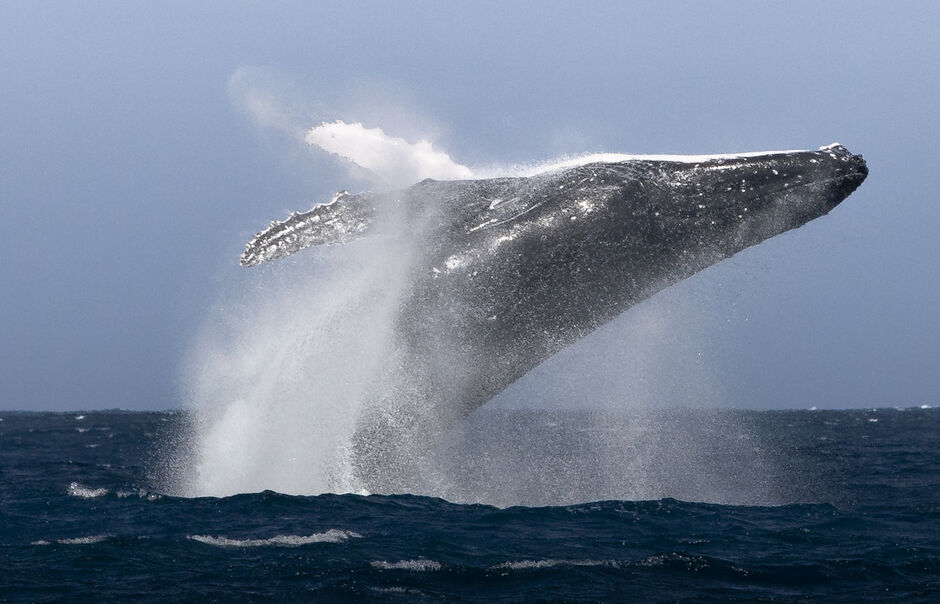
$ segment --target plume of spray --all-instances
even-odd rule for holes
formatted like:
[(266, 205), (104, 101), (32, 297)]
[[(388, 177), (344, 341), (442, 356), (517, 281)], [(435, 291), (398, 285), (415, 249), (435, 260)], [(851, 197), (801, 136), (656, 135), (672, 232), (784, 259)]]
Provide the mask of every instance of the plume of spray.
[[(409, 378), (396, 371), (396, 346), (390, 330), (411, 257), (411, 242), (401, 237), (384, 237), (380, 234), (337, 248), (320, 248), (298, 261), (283, 261), (254, 272), (254, 287), (237, 289), (226, 296), (226, 305), (210, 315), (187, 362), (186, 390), (194, 416), (190, 442), (177, 453), (175, 476), (168, 478), (168, 490), (190, 496), (221, 496), (269, 489), (295, 494), (363, 491), (351, 466), (350, 442), (368, 402), (379, 400), (391, 381)], [(332, 122), (309, 129), (306, 140), (371, 172), (383, 186), (403, 186), (424, 178), (472, 178), (472, 172), (426, 142), (411, 143), (357, 123)], [(242, 106), (261, 124), (292, 132), (285, 110), (248, 86)], [(384, 228), (391, 232), (401, 231), (394, 215), (386, 214)]]
[(475, 176), (471, 169), (452, 160), (449, 155), (436, 149), (426, 140), (410, 143), (403, 139), (389, 136), (380, 128), (367, 128), (360, 123), (348, 124), (340, 120), (330, 123), (324, 123), (309, 130), (305, 138), (308, 143), (348, 160), (368, 170), (384, 183), (392, 188), (402, 188), (426, 178), (441, 180), (469, 179)]
[(195, 411), (194, 440), (189, 447), (190, 465), (178, 478), (175, 490), (183, 494), (221, 496), (269, 489), (292, 494), (362, 491), (351, 469), (349, 444), (365, 402), (373, 399), (383, 386), (381, 378), (391, 350), (389, 328), (400, 281), (396, 276), (402, 254), (391, 248), (392, 243), (376, 237), (347, 245), (339, 255), (326, 251), (316, 262), (284, 265), (261, 274), (255, 288), (228, 296), (228, 304), (211, 315), (198, 340), (189, 363), (188, 391)]
[[(188, 397), (194, 416), (189, 445), (181, 449), (166, 490), (189, 496), (221, 496), (270, 489), (285, 493), (363, 492), (353, 465), (351, 446), (360, 421), (397, 381), (412, 379), (397, 360), (393, 326), (416, 243), (388, 233), (407, 232), (394, 212), (386, 215), (385, 232), (338, 247), (321, 247), (252, 272), (251, 286), (241, 287), (227, 297), (225, 306), (212, 313), (197, 341), (187, 365)], [(658, 424), (648, 412), (612, 431), (608, 417), (589, 415), (584, 433), (599, 435), (587, 455), (595, 460), (591, 486), (584, 485), (584, 467), (562, 464), (550, 454), (534, 460), (533, 446), (555, 451), (568, 445), (546, 442), (526, 446), (523, 435), (507, 433), (507, 424), (486, 427), (479, 413), (436, 447), (438, 457), (418, 460), (408, 492), (448, 497), (452, 500), (501, 504), (557, 504), (605, 498), (653, 498), (682, 495), (692, 499), (722, 501), (722, 493), (704, 488), (685, 492), (668, 488), (689, 474), (703, 475), (703, 468), (690, 462), (701, 449), (685, 445), (683, 455), (636, 445), (643, 439), (654, 444)], [(332, 121), (310, 128), (302, 138), (309, 144), (347, 160), (372, 174), (374, 182), (386, 188), (402, 188), (425, 178), (458, 179), (531, 174), (592, 161), (611, 161), (631, 157), (611, 154), (567, 157), (540, 164), (472, 169), (458, 163), (424, 139), (413, 143), (356, 122)], [(296, 136), (296, 120), (271, 97), (233, 77), (245, 110), (260, 124)], [(766, 490), (761, 493), (731, 502), (767, 502)], [(741, 464), (762, 465), (735, 452)], [(739, 425), (722, 429), (739, 432)], [(543, 438), (555, 438), (548, 429)]]

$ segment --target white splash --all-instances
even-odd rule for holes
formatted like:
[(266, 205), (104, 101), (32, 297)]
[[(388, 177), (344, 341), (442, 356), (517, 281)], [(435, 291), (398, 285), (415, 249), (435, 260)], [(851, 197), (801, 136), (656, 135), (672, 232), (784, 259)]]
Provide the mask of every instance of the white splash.
[[(84, 545), (100, 543), (108, 539), (108, 535), (94, 535), (75, 538), (66, 538), (57, 540), (58, 543), (68, 545)], [(39, 541), (34, 543), (39, 544)]]
[(612, 560), (578, 560), (556, 559), (544, 559), (538, 560), (507, 561), (490, 567), (495, 570), (537, 570), (558, 567), (594, 567), (598, 566), (617, 567), (621, 565), (618, 561)]
[(218, 308), (208, 318), (189, 363), (188, 390), (195, 417), (192, 443), (181, 452), (180, 475), (170, 479), (167, 490), (185, 496), (222, 496), (270, 489), (282, 493), (306, 495), (328, 492), (363, 492), (351, 465), (350, 442), (362, 409), (381, 387), (384, 364), (395, 349), (388, 343), (400, 285), (397, 271), (404, 269), (407, 253), (386, 242), (368, 239), (341, 248), (320, 250), (333, 260), (323, 272), (322, 255), (295, 267), (287, 263), (253, 274), (254, 286), (236, 290), (228, 297), (225, 308)]
[(71, 482), (67, 490), (69, 496), (84, 498), (99, 498), (109, 493), (108, 489), (102, 488), (94, 489), (86, 487), (76, 482)]
[(423, 140), (414, 143), (388, 135), (380, 128), (367, 128), (361, 123), (348, 123), (338, 120), (311, 128), (306, 135), (306, 142), (346, 159), (372, 172), (391, 187), (404, 187), (427, 178), (442, 180), (469, 179), (475, 175), (471, 169), (456, 162), (446, 153), (434, 148), (431, 142)]
[(402, 560), (393, 562), (385, 561), (373, 561), (369, 564), (375, 568), (383, 570), (404, 570), (416, 572), (436, 571), (442, 568), (441, 563), (434, 560), (424, 559), (412, 559), (410, 560)]

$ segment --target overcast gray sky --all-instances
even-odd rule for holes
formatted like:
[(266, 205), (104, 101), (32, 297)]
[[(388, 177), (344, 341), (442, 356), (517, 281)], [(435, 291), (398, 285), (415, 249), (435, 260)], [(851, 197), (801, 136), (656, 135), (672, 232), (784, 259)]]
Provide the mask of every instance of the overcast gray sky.
[(588, 151), (640, 153), (706, 153), (818, 147), (836, 141), (865, 156), (872, 172), (865, 185), (829, 216), (758, 246), (667, 290), (535, 371), (503, 396), (498, 404), (608, 404), (623, 399), (763, 408), (903, 406), (940, 403), (940, 219), (938, 154), (940, 79), (940, 5), (934, 2), (449, 3), (21, 2), (7, 0), (0, 7), (0, 409), (172, 408), (183, 404), (179, 379), (196, 331), (232, 287), (251, 284), (251, 274), (236, 265), (245, 242), (268, 221), (356, 185), (343, 163), (253, 119), (245, 105), (252, 93), (273, 101), (306, 127), (337, 119), (360, 122), (410, 140), (425, 137), (463, 164), (513, 163)]

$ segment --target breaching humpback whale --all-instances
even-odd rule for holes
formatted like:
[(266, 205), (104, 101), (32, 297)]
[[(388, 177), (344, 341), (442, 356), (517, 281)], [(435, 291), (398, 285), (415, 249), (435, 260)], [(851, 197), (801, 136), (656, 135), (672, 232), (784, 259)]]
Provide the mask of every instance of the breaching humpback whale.
[(828, 213), (862, 183), (868, 172), (865, 160), (837, 143), (815, 150), (711, 156), (648, 156), (610, 162), (587, 163), (530, 176), (450, 181), (425, 180), (394, 193), (338, 193), (331, 202), (271, 224), (248, 244), (240, 262), (248, 267), (317, 245), (345, 243), (375, 231), (408, 239), (411, 252), (404, 271), (407, 283), (392, 319), (397, 354), (390, 371), (405, 375), (361, 421), (354, 443), (357, 470), (369, 491), (390, 492), (407, 488), (409, 471), (438, 436), (550, 356), (664, 288), (746, 248)]

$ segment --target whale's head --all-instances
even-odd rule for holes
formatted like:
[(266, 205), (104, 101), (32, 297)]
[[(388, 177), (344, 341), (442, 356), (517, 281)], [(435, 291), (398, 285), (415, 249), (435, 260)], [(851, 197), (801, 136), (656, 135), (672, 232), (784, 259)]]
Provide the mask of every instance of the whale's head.
[[(649, 201), (664, 236), (686, 242), (682, 246), (689, 254), (704, 253), (713, 248), (725, 256), (802, 225), (829, 212), (853, 192), (867, 178), (868, 168), (862, 156), (853, 154), (840, 144), (833, 144), (814, 151), (788, 151), (713, 158), (702, 161), (663, 162), (647, 165), (645, 178), (661, 187), (662, 193), (642, 197)], [(623, 197), (626, 206), (635, 203)]]
[(676, 172), (687, 175), (696, 184), (691, 188), (680, 185), (672, 188), (677, 203), (687, 203), (697, 197), (707, 198), (697, 216), (708, 220), (708, 225), (693, 221), (695, 228), (719, 227), (714, 241), (733, 252), (802, 225), (829, 212), (853, 192), (867, 178), (868, 168), (861, 155), (854, 155), (841, 145), (833, 144), (814, 151), (783, 152), (716, 160)]

